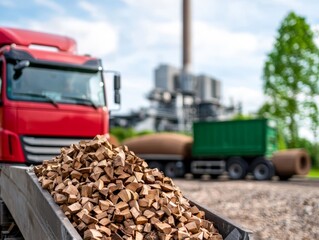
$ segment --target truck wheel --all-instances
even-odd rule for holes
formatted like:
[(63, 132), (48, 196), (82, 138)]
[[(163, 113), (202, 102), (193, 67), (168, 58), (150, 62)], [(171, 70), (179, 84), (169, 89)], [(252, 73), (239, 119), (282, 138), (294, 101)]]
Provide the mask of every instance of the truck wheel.
[(167, 162), (164, 168), (164, 172), (166, 176), (172, 178), (176, 178), (183, 177), (185, 173), (183, 164), (180, 162)]
[(230, 179), (237, 180), (245, 178), (245, 177), (247, 174), (248, 169), (248, 165), (246, 161), (243, 159), (239, 157), (235, 157), (237, 158), (232, 158), (227, 161), (227, 169)]
[(263, 181), (264, 180), (270, 180), (274, 175), (275, 170), (273, 165), (272, 162), (263, 158), (257, 158), (252, 164), (252, 168), (251, 166), (253, 176), (255, 180)]

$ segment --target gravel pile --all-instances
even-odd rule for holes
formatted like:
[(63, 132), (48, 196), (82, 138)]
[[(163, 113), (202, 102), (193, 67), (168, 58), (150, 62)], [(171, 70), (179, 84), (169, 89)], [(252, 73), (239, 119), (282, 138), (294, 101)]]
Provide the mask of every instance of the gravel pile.
[(283, 182), (271, 181), (267, 182), (245, 181), (206, 181), (184, 180), (175, 180), (175, 184), (179, 187), (186, 196), (212, 209), (233, 220), (242, 226), (254, 232), (254, 239), (285, 239), (289, 240), (296, 239), (308, 240), (319, 239), (319, 182), (313, 183), (312, 186), (305, 186), (288, 182)]

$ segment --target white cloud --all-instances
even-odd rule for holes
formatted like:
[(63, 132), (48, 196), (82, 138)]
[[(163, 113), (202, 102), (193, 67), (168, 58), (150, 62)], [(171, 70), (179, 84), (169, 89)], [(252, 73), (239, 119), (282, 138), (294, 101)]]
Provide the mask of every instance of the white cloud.
[(123, 0), (133, 12), (138, 12), (142, 14), (137, 14), (142, 18), (146, 16), (152, 16), (152, 18), (159, 18), (162, 20), (174, 19), (175, 20), (177, 16), (181, 14), (181, 2), (180, 0), (176, 1), (168, 0), (155, 1), (145, 0)]
[(272, 38), (264, 36), (260, 36), (249, 32), (232, 31), (225, 28), (220, 28), (203, 21), (195, 21), (193, 33), (194, 33), (194, 44), (195, 60), (202, 64), (206, 62), (216, 60), (220, 64), (238, 63), (238, 65), (247, 64), (257, 65), (261, 61), (260, 57), (261, 53), (263, 55), (266, 49), (270, 49), (272, 44)]
[(101, 57), (116, 51), (118, 47), (118, 33), (108, 22), (100, 20), (84, 20), (76, 18), (70, 17), (56, 17), (44, 22), (34, 21), (34, 20), (27, 22), (29, 28), (40, 31), (48, 32), (66, 35), (71, 37), (75, 39), (78, 43), (78, 49), (80, 54), (90, 54), (94, 56)]
[[(140, 23), (139, 27), (140, 27), (139, 31), (134, 30), (135, 36), (135, 43), (143, 48), (148, 47), (153, 47), (157, 48), (162, 46), (179, 48), (181, 41), (180, 37), (181, 35), (181, 23), (174, 21), (166, 21), (162, 22), (150, 21), (147, 21)], [(142, 36), (142, 41), (140, 37), (137, 36)]]
[(78, 6), (85, 11), (90, 14), (90, 16), (94, 17), (98, 19), (103, 19), (105, 16), (106, 15), (102, 13), (100, 8), (98, 8), (96, 4), (91, 4), (91, 3), (87, 1), (82, 0), (78, 2)]
[(34, 0), (35, 3), (39, 5), (41, 5), (50, 9), (56, 12), (60, 12), (60, 13), (64, 12), (64, 8), (62, 6), (51, 0)]

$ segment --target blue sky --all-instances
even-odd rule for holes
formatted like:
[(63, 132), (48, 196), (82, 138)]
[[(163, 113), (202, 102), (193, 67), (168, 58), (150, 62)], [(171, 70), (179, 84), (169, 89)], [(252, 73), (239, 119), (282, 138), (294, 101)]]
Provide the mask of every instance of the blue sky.
[[(17, 27), (67, 35), (77, 40), (79, 53), (87, 53), (102, 58), (105, 68), (119, 70), (122, 74), (122, 112), (126, 112), (141, 106), (149, 106), (145, 96), (154, 86), (154, 69), (161, 63), (167, 63), (177, 67), (181, 67), (181, 0), (90, 0), (65, 1), (41, 0), (0, 0), (0, 20), (2, 26)], [(279, 24), (286, 15), (292, 10), (305, 17), (312, 27), (318, 29), (319, 23), (319, 1), (311, 0), (254, 0), (192, 0), (192, 50), (193, 60), (192, 69), (195, 74), (205, 74), (213, 76), (222, 81), (223, 102), (229, 104), (231, 97), (235, 102), (242, 101), (245, 113), (257, 110), (263, 100), (261, 75), (264, 61), (267, 53), (271, 51)]]

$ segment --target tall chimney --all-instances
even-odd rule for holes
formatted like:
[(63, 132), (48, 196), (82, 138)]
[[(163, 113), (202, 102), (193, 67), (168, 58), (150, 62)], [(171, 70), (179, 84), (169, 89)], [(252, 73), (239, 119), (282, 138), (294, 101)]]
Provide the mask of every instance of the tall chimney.
[(191, 69), (191, 4), (190, 0), (183, 0), (183, 72), (186, 73), (190, 73)]

